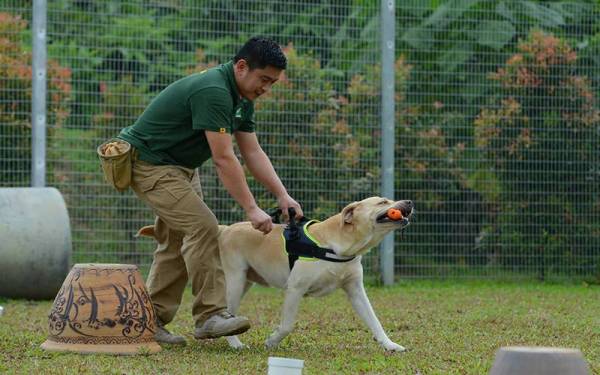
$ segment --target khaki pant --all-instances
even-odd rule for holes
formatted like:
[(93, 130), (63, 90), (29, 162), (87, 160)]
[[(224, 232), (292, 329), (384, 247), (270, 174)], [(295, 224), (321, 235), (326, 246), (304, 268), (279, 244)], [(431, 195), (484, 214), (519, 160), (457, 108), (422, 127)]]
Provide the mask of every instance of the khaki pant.
[(184, 289), (189, 278), (194, 298), (192, 312), (197, 327), (212, 315), (225, 309), (225, 282), (219, 254), (217, 237), (219, 232), (217, 219), (204, 202), (198, 174), (195, 170), (177, 166), (156, 166), (136, 159), (133, 163), (132, 188), (136, 195), (150, 206), (156, 215), (155, 224), (155, 236), (158, 243), (146, 284), (160, 322), (167, 324), (172, 321), (180, 305)]

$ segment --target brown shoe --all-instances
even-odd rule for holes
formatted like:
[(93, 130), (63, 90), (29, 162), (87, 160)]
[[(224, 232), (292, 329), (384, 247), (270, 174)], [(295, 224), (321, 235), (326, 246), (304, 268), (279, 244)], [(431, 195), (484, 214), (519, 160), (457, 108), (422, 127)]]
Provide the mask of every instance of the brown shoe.
[(161, 344), (182, 345), (186, 345), (186, 342), (183, 336), (174, 335), (161, 325), (157, 325), (157, 330), (154, 336), (154, 338), (157, 342)]
[(236, 335), (247, 331), (250, 327), (250, 323), (247, 318), (239, 316), (237, 317), (231, 314), (227, 311), (222, 311), (212, 316), (201, 325), (194, 330), (194, 337), (197, 339), (205, 339)]

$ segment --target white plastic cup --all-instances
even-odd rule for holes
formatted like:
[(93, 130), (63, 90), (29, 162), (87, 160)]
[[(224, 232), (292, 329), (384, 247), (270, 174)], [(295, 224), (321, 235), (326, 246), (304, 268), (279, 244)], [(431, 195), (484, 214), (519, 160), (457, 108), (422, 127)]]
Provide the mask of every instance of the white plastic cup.
[(294, 359), (290, 358), (274, 357), (268, 357), (268, 375), (301, 375), (304, 364), (304, 360)]

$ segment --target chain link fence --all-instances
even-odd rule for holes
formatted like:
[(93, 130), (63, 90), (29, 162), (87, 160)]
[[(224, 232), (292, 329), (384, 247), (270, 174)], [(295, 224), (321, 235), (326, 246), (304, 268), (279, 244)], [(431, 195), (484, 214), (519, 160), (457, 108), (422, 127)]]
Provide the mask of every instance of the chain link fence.
[[(395, 199), (413, 199), (419, 213), (404, 234), (395, 234), (395, 277), (554, 278), (599, 278), (598, 250), (600, 243), (600, 120), (598, 110), (600, 27), (599, 7), (593, 1), (453, 0), (449, 1), (396, 1), (396, 79)], [(63, 192), (71, 218), (75, 262), (113, 262), (149, 265), (154, 245), (150, 240), (133, 238), (138, 228), (153, 222), (153, 214), (130, 192), (118, 194), (103, 181), (94, 148), (135, 121), (155, 94), (178, 78), (231, 59), (242, 43), (255, 34), (273, 38), (284, 47), (290, 63), (284, 77), (269, 96), (256, 101), (256, 118), (259, 139), (292, 196), (301, 202), (308, 217), (321, 219), (339, 212), (347, 203), (380, 193), (381, 83), (380, 2), (363, 0), (325, 1), (236, 0), (227, 2), (207, 0), (119, 1), (57, 0), (48, 2), (48, 99), (47, 184)], [(0, 1), (0, 187), (30, 185), (31, 1)], [(243, 220), (243, 213), (221, 186), (210, 162), (199, 170), (206, 200), (222, 224)], [(262, 208), (275, 207), (275, 200), (250, 177), (249, 182)], [(378, 252), (374, 249), (363, 262), (369, 274), (378, 279)]]

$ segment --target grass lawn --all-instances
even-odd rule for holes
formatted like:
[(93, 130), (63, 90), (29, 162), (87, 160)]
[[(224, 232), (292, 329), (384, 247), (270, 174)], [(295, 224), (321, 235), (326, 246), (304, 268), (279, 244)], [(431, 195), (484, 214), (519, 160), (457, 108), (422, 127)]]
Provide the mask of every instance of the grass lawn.
[(240, 337), (251, 348), (240, 352), (228, 348), (225, 339), (197, 342), (191, 338), (190, 291), (186, 292), (184, 302), (175, 320), (169, 327), (173, 332), (185, 334), (188, 339), (188, 347), (167, 347), (159, 354), (123, 357), (53, 353), (43, 351), (38, 347), (46, 338), (46, 317), (51, 305), (50, 301), (39, 302), (0, 300), (6, 312), (0, 319), (0, 373), (30, 373), (41, 374), (64, 373), (149, 374), (162, 373), (185, 374), (267, 374), (267, 357), (276, 356), (303, 359), (305, 364), (304, 374), (485, 374), (489, 372), (497, 349), (502, 346), (517, 345), (568, 347), (581, 349), (593, 373), (600, 373), (600, 290), (599, 286), (525, 283), (457, 282), (433, 282), (418, 281), (401, 283), (391, 288), (368, 288), (368, 293), (375, 310), (390, 338), (411, 350), (403, 354), (388, 354), (377, 344), (355, 314), (341, 290), (325, 298), (306, 298), (302, 303), (295, 331), (275, 350), (265, 350), (262, 343), (278, 322), (283, 291), (253, 287), (242, 304), (242, 313), (250, 318), (253, 324), (252, 330)]

